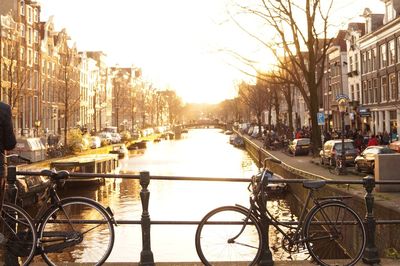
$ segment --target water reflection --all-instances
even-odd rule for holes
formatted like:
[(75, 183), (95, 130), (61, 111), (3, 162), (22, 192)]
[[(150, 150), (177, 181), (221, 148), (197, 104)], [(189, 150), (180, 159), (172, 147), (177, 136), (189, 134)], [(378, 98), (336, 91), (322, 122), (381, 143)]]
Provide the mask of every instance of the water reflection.
[[(128, 158), (121, 160), (121, 172), (126, 173), (137, 173), (144, 170), (149, 171), (151, 175), (180, 176), (213, 177), (249, 178), (259, 170), (245, 151), (236, 148), (229, 144), (229, 136), (223, 134), (217, 129), (193, 129), (180, 140), (163, 140), (157, 143), (147, 143), (147, 150), (131, 152)], [(175, 220), (198, 221), (211, 209), (224, 205), (232, 205), (237, 203), (248, 207), (249, 194), (246, 183), (175, 181), (167, 181), (151, 180), (149, 187), (151, 193), (149, 209), (151, 220), (156, 221), (171, 221)], [(151, 225), (151, 247), (156, 261), (199, 261), (195, 250), (194, 239), (196, 225)], [(139, 195), (141, 188), (138, 180), (125, 180), (111, 181), (96, 190), (87, 189), (68, 191), (63, 194), (79, 194), (91, 197), (114, 210), (115, 216), (118, 220), (140, 220), (142, 208)], [(114, 262), (139, 262), (142, 245), (140, 225), (123, 225), (115, 228), (116, 239), (113, 251), (107, 261)], [(271, 212), (278, 216), (290, 220), (294, 218), (290, 213), (288, 204), (286, 199), (276, 199), (270, 204)], [(274, 259), (287, 259), (287, 255), (280, 248), (282, 239), (274, 230), (270, 230), (270, 243), (274, 248)]]

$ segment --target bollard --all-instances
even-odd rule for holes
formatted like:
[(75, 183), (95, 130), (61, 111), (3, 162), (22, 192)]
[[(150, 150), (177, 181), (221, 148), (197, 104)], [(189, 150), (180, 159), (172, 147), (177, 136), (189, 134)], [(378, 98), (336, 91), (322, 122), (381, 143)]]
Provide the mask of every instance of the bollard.
[(365, 194), (366, 210), (367, 211), (364, 222), (366, 226), (366, 247), (362, 259), (364, 263), (369, 264), (378, 264), (380, 261), (378, 250), (375, 244), (375, 230), (376, 226), (375, 219), (373, 215), (374, 195), (373, 197), (372, 192), (375, 186), (375, 180), (373, 176), (369, 175), (363, 178), (363, 185), (367, 193)]
[(150, 182), (150, 177), (149, 172), (143, 170), (140, 174), (140, 184), (142, 188), (140, 195), (142, 206), (141, 226), (142, 230), (142, 250), (140, 256), (140, 260), (139, 265), (147, 266), (151, 266), (155, 265), (154, 262), (153, 254), (151, 250), (150, 231), (150, 217), (148, 209), (150, 193), (147, 188)]
[[(8, 166), (6, 171), (7, 175), (7, 183), (5, 196), (6, 201), (10, 202), (15, 204), (17, 202), (17, 198), (18, 190), (16, 183), (17, 182), (16, 175), (16, 166)], [(18, 258), (11, 253), (13, 252), (7, 252), (7, 254), (4, 261), (5, 265), (19, 265), (18, 260)], [(9, 221), (7, 223), (11, 230), (12, 228), (10, 227), (14, 227), (13, 230), (16, 230), (15, 225), (16, 224), (11, 221), (16, 218), (14, 217)]]

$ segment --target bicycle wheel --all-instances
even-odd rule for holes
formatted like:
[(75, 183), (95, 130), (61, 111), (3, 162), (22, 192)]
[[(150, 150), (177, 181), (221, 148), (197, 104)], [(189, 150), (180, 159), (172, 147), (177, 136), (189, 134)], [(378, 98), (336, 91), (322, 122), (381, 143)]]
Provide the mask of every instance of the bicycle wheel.
[(352, 209), (343, 203), (337, 202), (330, 202), (323, 205), (312, 210), (305, 222), (304, 231), (305, 242), (311, 256), (317, 261), (319, 265), (354, 265), (361, 257), (365, 248), (366, 236), (365, 229), (361, 219)]
[(110, 216), (102, 206), (96, 202), (90, 199), (78, 197), (61, 199), (60, 205), (53, 206), (46, 212), (41, 220), (41, 224), (39, 228), (39, 240), (42, 256), (47, 263), (51, 265), (64, 264), (69, 262), (82, 263), (86, 265), (100, 265), (105, 262), (112, 250), (114, 242), (114, 228)]
[(208, 266), (217, 261), (231, 262), (246, 261), (251, 265), (255, 265), (261, 255), (262, 247), (262, 237), (260, 227), (253, 215), (247, 218), (248, 212), (241, 208), (233, 206), (225, 206), (213, 210), (206, 215), (200, 222), (197, 229), (195, 237), (195, 244), (197, 253), (202, 262)]
[(2, 208), (0, 219), (0, 261), (7, 265), (28, 265), (34, 256), (37, 240), (36, 229), (34, 223), (28, 214), (23, 209), (16, 205), (4, 202)]

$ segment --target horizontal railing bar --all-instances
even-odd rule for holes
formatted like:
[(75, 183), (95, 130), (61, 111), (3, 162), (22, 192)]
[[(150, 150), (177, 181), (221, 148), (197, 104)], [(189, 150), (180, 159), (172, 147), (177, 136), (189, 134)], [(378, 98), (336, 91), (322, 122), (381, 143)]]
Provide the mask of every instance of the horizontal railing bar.
[[(186, 181), (204, 181), (227, 182), (250, 182), (252, 178), (243, 178), (221, 177), (198, 177), (176, 176), (166, 176), (152, 175), (150, 180), (163, 180)], [(70, 173), (70, 177), (79, 177), (86, 178), (90, 177), (111, 178), (134, 179), (140, 179), (140, 175), (132, 174), (109, 174), (75, 173)], [(294, 184), (312, 181), (309, 179), (273, 179), (268, 181), (270, 183), (281, 183)], [(323, 180), (328, 184), (363, 184), (363, 180)], [(40, 175), (40, 172), (26, 171), (17, 171), (17, 175), (38, 176)], [(375, 184), (386, 185), (400, 185), (400, 180), (398, 181), (375, 181)]]
[[(182, 220), (178, 221), (172, 220), (151, 220), (151, 225), (198, 225), (201, 221), (188, 221)], [(69, 221), (57, 220), (57, 223), (66, 223), (79, 224), (83, 223), (88, 224), (98, 224), (105, 223), (104, 220), (71, 220)], [(138, 220), (115, 220), (117, 224), (122, 225), (122, 224), (127, 225), (131, 224), (134, 225), (140, 225), (142, 221)], [(391, 224), (400, 224), (400, 220), (376, 220), (376, 224), (384, 224), (382, 225)], [(215, 221), (211, 222), (206, 223), (208, 224), (242, 224), (242, 222)], [(277, 221), (283, 225), (298, 225), (298, 222), (294, 221)], [(327, 224), (327, 222), (312, 222), (312, 224)], [(353, 223), (345, 220), (344, 224), (351, 224)], [(49, 221), (49, 223), (54, 223), (54, 221)], [(39, 221), (34, 221), (37, 222)]]

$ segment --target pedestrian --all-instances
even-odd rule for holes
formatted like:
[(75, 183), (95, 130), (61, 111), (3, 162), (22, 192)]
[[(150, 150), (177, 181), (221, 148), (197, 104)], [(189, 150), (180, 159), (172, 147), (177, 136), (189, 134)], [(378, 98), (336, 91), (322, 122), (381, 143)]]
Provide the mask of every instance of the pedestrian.
[(375, 146), (379, 145), (377, 137), (373, 134), (369, 140), (367, 145), (368, 147), (371, 146)]
[(5, 151), (11, 150), (15, 147), (16, 143), (16, 139), (14, 134), (12, 121), (11, 108), (9, 105), (2, 102), (0, 102), (0, 179), (2, 179), (3, 178), (5, 166), (4, 165), (5, 156)]

